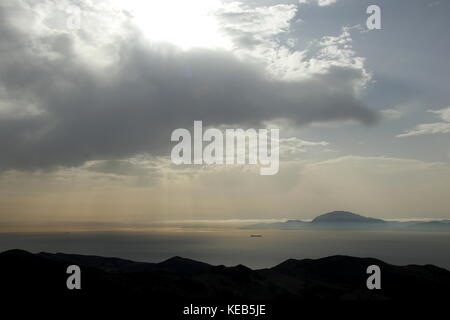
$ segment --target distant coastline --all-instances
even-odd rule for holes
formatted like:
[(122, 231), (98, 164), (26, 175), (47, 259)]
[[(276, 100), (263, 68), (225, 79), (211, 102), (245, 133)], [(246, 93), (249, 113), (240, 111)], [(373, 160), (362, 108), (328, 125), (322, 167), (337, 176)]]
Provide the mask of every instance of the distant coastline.
[(289, 230), (382, 230), (405, 231), (427, 231), (450, 232), (450, 220), (430, 220), (426, 221), (414, 220), (406, 221), (390, 220), (386, 220), (369, 217), (354, 213), (345, 211), (333, 211), (318, 216), (311, 221), (299, 220), (287, 220), (283, 222), (275, 222), (251, 224), (241, 227), (241, 229), (257, 230), (262, 229)]

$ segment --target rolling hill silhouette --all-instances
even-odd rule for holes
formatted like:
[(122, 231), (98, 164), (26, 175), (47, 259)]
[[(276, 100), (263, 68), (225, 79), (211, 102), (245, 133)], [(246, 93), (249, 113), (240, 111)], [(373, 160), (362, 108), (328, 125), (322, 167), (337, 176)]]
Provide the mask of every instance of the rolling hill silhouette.
[[(31, 253), (21, 250), (10, 250), (0, 254), (0, 281), (3, 291), (21, 298), (46, 299), (70, 297), (118, 297), (138, 299), (150, 299), (154, 301), (203, 301), (207, 300), (220, 301), (224, 300), (269, 301), (436, 301), (448, 296), (447, 292), (450, 287), (450, 271), (430, 265), (395, 266), (372, 258), (361, 258), (345, 256), (333, 256), (319, 259), (287, 260), (272, 268), (253, 270), (241, 265), (233, 267), (217, 266), (179, 257), (175, 257), (159, 263), (136, 262), (124, 259), (56, 253)], [(82, 273), (82, 290), (67, 290), (66, 285), (66, 267), (72, 264), (80, 266)], [(370, 290), (366, 289), (367, 267), (373, 264), (380, 266), (382, 273), (382, 290)]]

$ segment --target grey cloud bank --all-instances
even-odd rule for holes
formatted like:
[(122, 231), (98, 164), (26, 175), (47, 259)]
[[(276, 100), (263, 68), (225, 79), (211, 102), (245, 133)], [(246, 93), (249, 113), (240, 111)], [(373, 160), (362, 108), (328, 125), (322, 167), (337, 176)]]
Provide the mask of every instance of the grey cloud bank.
[[(32, 170), (60, 166), (79, 166), (89, 160), (124, 158), (141, 153), (156, 155), (168, 155), (170, 148), (170, 134), (174, 128), (190, 126), (195, 119), (201, 119), (205, 125), (216, 126), (224, 125), (259, 126), (274, 119), (286, 119), (296, 126), (317, 122), (355, 120), (365, 124), (373, 124), (378, 120), (378, 114), (365, 106), (359, 99), (353, 86), (365, 76), (361, 69), (343, 66), (329, 66), (326, 73), (311, 75), (303, 80), (281, 81), (268, 74), (261, 63), (237, 57), (231, 53), (219, 50), (197, 49), (182, 51), (171, 45), (147, 42), (137, 30), (125, 23), (122, 35), (114, 40), (114, 46), (104, 48), (114, 59), (104, 67), (86, 62), (80, 55), (80, 43), (86, 46), (83, 32), (71, 33), (66, 30), (46, 29), (30, 32), (18, 23), (26, 18), (32, 26), (36, 14), (31, 7), (6, 2), (0, 6), (0, 51), (0, 147), (2, 151), (0, 169)], [(101, 32), (101, 30), (85, 30), (84, 32)]]

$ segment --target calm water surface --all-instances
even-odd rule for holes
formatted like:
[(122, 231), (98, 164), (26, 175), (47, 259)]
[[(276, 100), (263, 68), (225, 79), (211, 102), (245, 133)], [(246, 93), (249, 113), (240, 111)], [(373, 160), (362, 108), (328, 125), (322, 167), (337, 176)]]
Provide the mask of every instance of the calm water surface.
[[(203, 230), (176, 230), (137, 232), (84, 232), (62, 233), (0, 233), (0, 251), (17, 248), (35, 252), (45, 251), (121, 257), (138, 261), (159, 262), (175, 255), (215, 264), (233, 265), (243, 264), (252, 268), (271, 267), (289, 258), (303, 259), (308, 258), (317, 258), (337, 254), (364, 257), (374, 257), (395, 264), (432, 264), (450, 269), (450, 233), (424, 232), (377, 232), (373, 231), (355, 232), (342, 231), (264, 230)], [(262, 237), (250, 237), (251, 234), (261, 234)]]

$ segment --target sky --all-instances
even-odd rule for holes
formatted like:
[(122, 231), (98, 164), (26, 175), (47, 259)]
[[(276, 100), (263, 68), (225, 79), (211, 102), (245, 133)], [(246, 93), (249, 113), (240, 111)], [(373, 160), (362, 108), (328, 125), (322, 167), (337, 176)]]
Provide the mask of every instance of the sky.
[[(367, 1), (345, 0), (256, 1), (176, 0), (163, 1), (87, 0), (59, 1), (3, 0), (0, 8), (0, 230), (39, 229), (51, 225), (75, 226), (123, 225), (138, 227), (157, 221), (208, 219), (310, 219), (327, 211), (346, 210), (378, 218), (450, 218), (450, 66), (448, 62), (450, 21), (447, 16), (450, 6), (447, 1)], [(170, 160), (171, 132), (177, 128), (192, 129), (194, 120), (202, 120), (205, 127), (226, 128), (280, 128), (280, 171), (274, 176), (261, 176), (256, 166), (188, 165), (176, 166)], [(381, 8), (381, 30), (368, 30), (366, 9), (372, 3)]]

